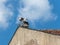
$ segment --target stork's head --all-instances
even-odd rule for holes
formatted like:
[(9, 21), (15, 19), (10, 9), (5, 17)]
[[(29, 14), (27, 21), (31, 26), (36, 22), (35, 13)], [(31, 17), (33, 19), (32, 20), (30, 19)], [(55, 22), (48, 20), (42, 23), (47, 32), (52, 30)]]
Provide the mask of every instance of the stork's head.
[(21, 17), (20, 19), (19, 17), (19, 21), (23, 21), (25, 19)]
[(20, 20), (18, 21), (26, 21), (27, 19), (22, 17), (18, 19)]

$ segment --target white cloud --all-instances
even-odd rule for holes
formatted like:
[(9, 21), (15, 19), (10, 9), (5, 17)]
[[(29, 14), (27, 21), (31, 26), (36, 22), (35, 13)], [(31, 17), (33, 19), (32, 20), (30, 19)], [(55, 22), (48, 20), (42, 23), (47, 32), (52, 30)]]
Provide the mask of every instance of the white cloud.
[(22, 4), (24, 5), (23, 9), (22, 7), (20, 7), (19, 12), (20, 12), (18, 17), (24, 17), (30, 20), (35, 20), (39, 19), (45, 21), (52, 20), (56, 20), (57, 18), (57, 16), (56, 15), (52, 13), (52, 4), (51, 6), (48, 0), (21, 0), (20, 3), (23, 3), (19, 5), (23, 5)]
[(8, 0), (0, 0), (0, 28), (7, 28), (9, 24), (9, 19), (11, 18), (12, 14), (13, 14), (11, 10), (5, 6), (5, 4), (4, 3)]

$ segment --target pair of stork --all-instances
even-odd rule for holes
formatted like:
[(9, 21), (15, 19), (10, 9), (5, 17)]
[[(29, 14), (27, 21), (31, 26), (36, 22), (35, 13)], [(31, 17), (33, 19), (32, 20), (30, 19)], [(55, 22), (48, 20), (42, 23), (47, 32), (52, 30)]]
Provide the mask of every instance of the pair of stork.
[(22, 17), (20, 18), (19, 19), (20, 23), (21, 22), (20, 26), (23, 27), (28, 28), (29, 24), (27, 21), (28, 20)]

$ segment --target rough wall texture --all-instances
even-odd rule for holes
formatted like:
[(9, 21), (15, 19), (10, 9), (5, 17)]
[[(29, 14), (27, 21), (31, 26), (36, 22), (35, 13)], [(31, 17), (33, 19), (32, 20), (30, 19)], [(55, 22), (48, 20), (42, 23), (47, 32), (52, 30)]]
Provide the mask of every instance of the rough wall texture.
[(60, 45), (60, 36), (50, 34), (39, 31), (36, 31), (24, 28), (19, 28), (16, 32), (14, 36), (9, 45)]

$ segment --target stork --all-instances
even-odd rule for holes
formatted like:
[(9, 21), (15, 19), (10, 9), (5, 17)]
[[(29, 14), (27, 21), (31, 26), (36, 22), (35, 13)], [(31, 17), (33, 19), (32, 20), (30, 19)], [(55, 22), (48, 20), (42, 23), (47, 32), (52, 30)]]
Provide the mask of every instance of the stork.
[(29, 24), (30, 23), (28, 23), (26, 18), (21, 17), (22, 18), (19, 18), (20, 23), (21, 21), (21, 27), (23, 27), (28, 28)]

